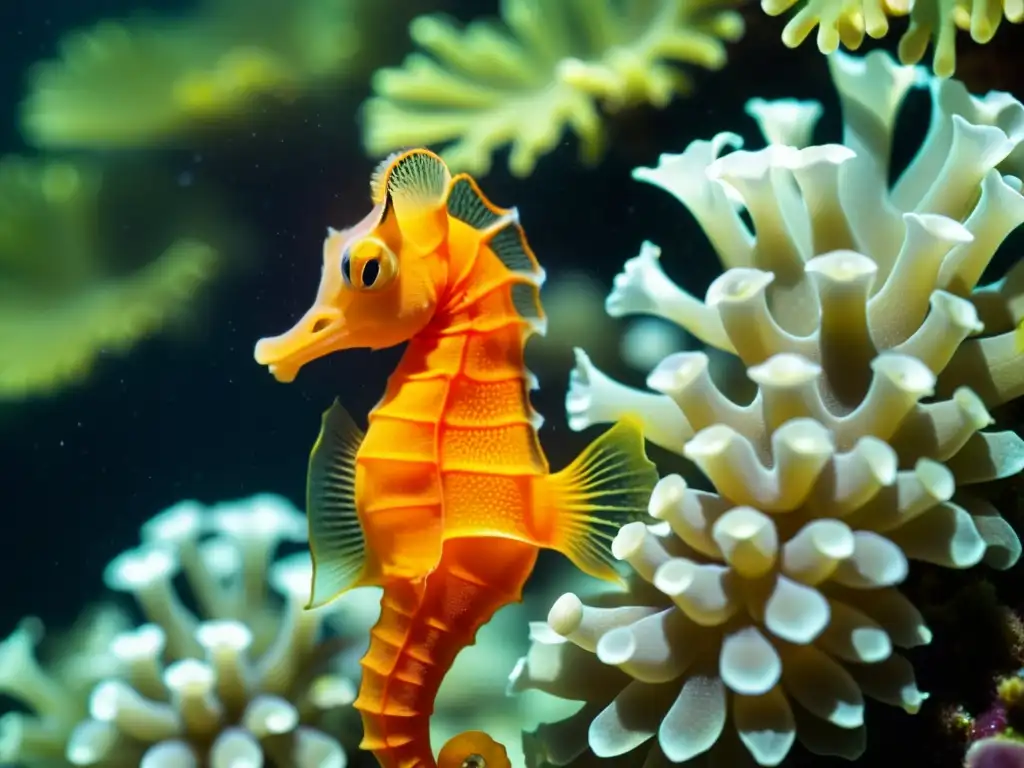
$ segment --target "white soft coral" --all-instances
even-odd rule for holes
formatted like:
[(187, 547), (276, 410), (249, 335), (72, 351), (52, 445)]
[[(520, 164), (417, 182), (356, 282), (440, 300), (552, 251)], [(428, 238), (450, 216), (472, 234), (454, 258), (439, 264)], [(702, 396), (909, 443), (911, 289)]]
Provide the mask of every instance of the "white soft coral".
[[(356, 687), (335, 661), (348, 642), (336, 643), (324, 636), (325, 610), (306, 611), (312, 566), (305, 552), (273, 561), (279, 543), (305, 541), (305, 517), (282, 497), (266, 494), (209, 508), (189, 500), (176, 505), (143, 525), (143, 545), (115, 557), (104, 573), (107, 588), (134, 596), (147, 622), (132, 629), (122, 622), (86, 650), (68, 651), (51, 674), (37, 664), (32, 650), (40, 631), (32, 621), (22, 625), (0, 648), (0, 688), (34, 712), (4, 717), (0, 759), (19, 765), (67, 764), (104, 766), (136, 764), (147, 768), (258, 765), (269, 759), (278, 764), (342, 768), (346, 762), (342, 739), (352, 744), (360, 731), (351, 707)], [(184, 574), (195, 610), (184, 603), (173, 583), (180, 572)], [(90, 669), (87, 685), (66, 686), (68, 670)], [(368, 630), (368, 623), (346, 629), (357, 636)], [(339, 601), (337, 610), (344, 613), (348, 601)]]
[[(990, 408), (1024, 394), (1024, 360), (1015, 347), (1013, 328), (1021, 321), (1021, 263), (1001, 282), (978, 289), (983, 272), (1006, 236), (1024, 221), (1024, 201), (1015, 172), (1024, 140), (1024, 106), (1005, 93), (972, 98), (960, 84), (896, 65), (882, 52), (859, 59), (836, 52), (829, 61), (845, 114), (843, 144), (809, 145), (819, 107), (809, 102), (752, 102), (748, 107), (770, 145), (744, 152), (736, 134), (718, 134), (633, 175), (662, 188), (689, 208), (726, 270), (711, 284), (703, 301), (670, 282), (649, 243), (616, 280), (607, 307), (614, 315), (653, 314), (679, 324), (715, 351), (739, 357), (757, 393), (745, 406), (727, 398), (712, 377), (706, 352), (671, 353), (648, 375), (648, 393), (615, 383), (579, 354), (567, 403), (574, 428), (630, 415), (641, 418), (652, 441), (683, 454), (708, 478), (715, 492), (696, 490), (674, 474), (662, 479), (649, 502), (656, 524), (633, 523), (620, 530), (612, 549), (636, 574), (616, 607), (587, 605), (571, 593), (556, 602), (517, 674), (517, 688), (537, 688), (586, 704), (573, 718), (540, 729), (533, 743), (539, 757), (563, 764), (585, 753), (700, 765), (781, 764), (798, 738), (812, 752), (857, 758), (865, 748), (864, 696), (915, 712), (925, 698), (900, 650), (929, 642), (932, 634), (898, 587), (915, 560), (951, 568), (1010, 567), (1021, 557), (1021, 541), (995, 508), (968, 488), (1024, 469), (1024, 440), (1011, 431), (991, 431)], [(932, 92), (933, 117), (920, 151), (893, 187), (889, 186), (889, 155), (897, 111), (910, 88), (926, 84)]]

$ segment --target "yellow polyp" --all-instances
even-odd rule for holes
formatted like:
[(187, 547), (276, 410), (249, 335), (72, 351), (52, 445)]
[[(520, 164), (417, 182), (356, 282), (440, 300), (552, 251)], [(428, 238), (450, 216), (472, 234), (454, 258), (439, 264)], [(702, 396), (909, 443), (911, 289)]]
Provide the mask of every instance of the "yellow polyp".
[(1008, 706), (1013, 707), (1020, 706), (1024, 698), (1024, 679), (1017, 675), (1012, 675), (1002, 679), (998, 682), (996, 692), (999, 699)]
[(952, 11), (950, 16), (954, 24), (960, 29), (966, 31), (970, 30), (971, 26), (971, 18), (972, 14), (970, 8), (961, 6), (957, 6)]
[[(929, 45), (934, 47), (932, 69), (939, 77), (950, 77), (955, 71), (955, 35), (957, 29), (969, 32), (973, 40), (981, 45), (993, 38), (1003, 18), (1013, 22), (1020, 22), (1018, 6), (1013, 0), (918, 0), (914, 3), (904, 0), (806, 0), (783, 31), (783, 43), (789, 47), (797, 47), (814, 27), (818, 27), (818, 47), (825, 54), (831, 53), (841, 44), (849, 50), (856, 50), (862, 44), (865, 30), (871, 38), (882, 38), (888, 31), (887, 17), (910, 16), (910, 22), (899, 43), (900, 59), (903, 64), (916, 64), (923, 58)], [(769, 15), (781, 14), (797, 5), (797, 0), (762, 0), (762, 6)]]

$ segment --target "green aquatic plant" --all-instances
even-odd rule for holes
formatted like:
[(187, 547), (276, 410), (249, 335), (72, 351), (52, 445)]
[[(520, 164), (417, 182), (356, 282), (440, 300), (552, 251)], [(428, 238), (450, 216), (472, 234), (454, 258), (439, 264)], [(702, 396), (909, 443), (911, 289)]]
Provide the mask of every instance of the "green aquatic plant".
[[(1000, 282), (978, 284), (1005, 237), (1024, 221), (1021, 179), (1003, 170), (1017, 161), (1024, 136), (1024, 105), (1006, 93), (973, 98), (960, 83), (897, 65), (882, 51), (858, 59), (837, 52), (827, 60), (844, 112), (843, 144), (808, 145), (821, 106), (813, 102), (751, 100), (748, 106), (769, 146), (746, 152), (737, 134), (723, 133), (633, 173), (668, 192), (690, 209), (725, 269), (700, 300), (673, 283), (661, 269), (658, 248), (647, 242), (616, 279), (606, 307), (613, 316), (652, 314), (677, 323), (709, 346), (739, 357), (757, 390), (753, 401), (742, 406), (722, 394), (703, 351), (671, 354), (651, 371), (646, 392), (626, 387), (603, 375), (581, 353), (566, 404), (575, 428), (628, 416), (641, 420), (650, 439), (694, 462), (714, 488), (698, 491), (676, 474), (662, 478), (649, 501), (654, 523), (632, 522), (618, 532), (612, 552), (633, 569), (630, 594), (614, 606), (588, 604), (570, 592), (555, 602), (514, 682), (518, 688), (536, 688), (585, 704), (573, 717), (537, 731), (533, 761), (564, 765), (586, 755), (644, 763), (698, 759), (702, 765), (780, 765), (798, 739), (811, 752), (857, 759), (866, 747), (865, 696), (915, 713), (926, 699), (902, 650), (930, 643), (933, 632), (899, 588), (914, 560), (949, 568), (1010, 568), (1022, 555), (1019, 536), (976, 488), (1024, 469), (1024, 440), (1012, 431), (992, 431), (990, 409), (1024, 394), (1024, 358), (1016, 348), (1015, 329), (1024, 311), (1020, 260)], [(932, 94), (932, 120), (918, 154), (890, 187), (890, 153), (897, 112), (910, 88), (926, 85)]]
[(253, 99), (264, 96), (290, 100), (343, 76), (359, 50), (358, 4), (350, 0), (297, 0), (285, 3), (275, 1), (207, 0), (193, 16), (172, 19), (136, 18), (123, 21), (103, 20), (90, 29), (71, 32), (61, 42), (59, 58), (37, 64), (31, 71), (28, 96), (22, 107), (22, 131), (33, 145), (49, 148), (99, 148), (152, 146), (175, 141), (204, 126), (233, 121), (248, 113)]
[(375, 96), (366, 103), (364, 140), (367, 151), (376, 157), (410, 145), (443, 145), (442, 155), (452, 169), (482, 174), (490, 168), (492, 152), (509, 143), (509, 168), (517, 177), (529, 174), (539, 157), (553, 148), (567, 127), (578, 137), (584, 158), (595, 160), (602, 150), (602, 125), (598, 105), (610, 113), (642, 102), (664, 107), (676, 94), (690, 92), (693, 81), (679, 65), (694, 65), (717, 70), (726, 64), (725, 41), (736, 41), (744, 32), (741, 15), (727, 9), (737, 3), (731, 0), (502, 0), (502, 23), (476, 20), (461, 31), (451, 19), (434, 15), (419, 17), (410, 26), (411, 37), (425, 52), (411, 54), (401, 68), (383, 69), (372, 78)]
[(51, 392), (84, 377), (102, 354), (121, 353), (180, 318), (194, 302), (197, 293), (217, 274), (221, 261), (214, 247), (190, 238), (178, 239), (153, 259), (127, 271), (111, 270), (114, 259), (98, 229), (102, 213), (103, 174), (89, 163), (37, 160), (11, 156), (0, 159), (0, 400), (13, 400)]
[[(817, 44), (822, 53), (833, 53), (841, 43), (850, 50), (857, 50), (864, 41), (865, 33), (872, 38), (882, 38), (889, 32), (889, 16), (909, 16), (909, 25), (899, 42), (899, 57), (903, 64), (916, 64), (922, 60), (929, 44), (934, 45), (933, 68), (937, 76), (948, 77), (954, 73), (956, 65), (955, 39), (957, 30), (968, 31), (975, 42), (983, 44), (991, 40), (1004, 18), (1013, 23), (1024, 22), (1024, 2), (1020, 0), (806, 0), (785, 27), (782, 38), (785, 45), (792, 48), (800, 45), (814, 29), (818, 27)], [(760, 0), (765, 12), (773, 16), (782, 14), (794, 7), (799, 0)]]
[[(143, 525), (143, 544), (118, 556), (109, 564), (103, 577), (108, 589), (133, 595), (147, 622), (132, 628), (118, 611), (87, 634), (91, 641), (58, 649), (53, 665), (40, 666), (33, 651), (42, 633), (37, 620), (26, 620), (0, 646), (0, 690), (30, 710), (6, 714), (0, 721), (0, 763), (22, 766), (71, 765), (189, 768), (272, 764), (315, 768), (342, 768), (346, 764), (345, 745), (353, 746), (360, 730), (351, 708), (356, 685), (334, 664), (339, 652), (368, 626), (347, 626), (347, 635), (332, 637), (324, 633), (327, 610), (305, 610), (312, 570), (307, 552), (273, 559), (279, 544), (306, 541), (305, 517), (281, 497), (267, 494), (206, 507), (192, 501), (180, 502)], [(195, 608), (187, 608), (172, 583), (183, 572)], [(345, 600), (330, 609), (339, 613), (333, 624), (345, 627)]]

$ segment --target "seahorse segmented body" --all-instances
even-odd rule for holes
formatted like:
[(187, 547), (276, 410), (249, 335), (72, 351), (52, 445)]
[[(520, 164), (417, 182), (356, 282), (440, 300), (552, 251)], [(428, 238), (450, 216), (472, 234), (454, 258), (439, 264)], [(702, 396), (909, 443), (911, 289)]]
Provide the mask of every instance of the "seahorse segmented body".
[[(566, 468), (552, 475), (536, 434), (541, 421), (528, 400), (534, 379), (524, 365), (524, 343), (546, 323), (538, 296), (544, 275), (528, 245), (515, 210), (497, 208), (485, 198), (469, 175), (450, 176), (441, 159), (426, 150), (414, 150), (386, 160), (371, 182), (375, 210), (351, 230), (330, 233), (324, 247), (324, 268), (316, 303), (290, 333), (258, 344), (257, 355), (281, 379), (290, 380), (304, 363), (329, 352), (359, 346), (378, 348), (409, 341), (364, 434), (337, 402), (328, 410), (311, 456), (307, 503), (314, 568), (311, 605), (322, 605), (355, 586), (383, 586), (382, 615), (373, 630), (356, 707), (363, 713), (364, 747), (373, 751), (384, 768), (434, 768), (428, 728), (435, 694), (457, 654), (502, 605), (519, 600), (541, 547), (559, 549), (592, 576), (617, 579), (607, 547), (620, 523), (644, 513), (656, 476), (636, 427), (624, 422), (602, 435)], [(504, 749), (484, 735), (471, 732), (454, 738), (440, 753), (457, 768), (468, 754), (489, 768), (508, 768)]]

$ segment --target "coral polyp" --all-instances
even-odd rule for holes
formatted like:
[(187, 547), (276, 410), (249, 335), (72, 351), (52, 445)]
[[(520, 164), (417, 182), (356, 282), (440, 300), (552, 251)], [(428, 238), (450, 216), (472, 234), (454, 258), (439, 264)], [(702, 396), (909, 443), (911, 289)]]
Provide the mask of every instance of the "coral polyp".
[[(789, 47), (799, 46), (813, 30), (817, 27), (817, 44), (822, 53), (832, 53), (841, 44), (851, 50), (859, 49), (866, 36), (882, 39), (889, 31), (889, 17), (909, 16), (909, 26), (899, 41), (899, 57), (903, 64), (915, 64), (921, 61), (930, 45), (934, 47), (933, 68), (937, 75), (947, 77), (953, 75), (956, 65), (956, 34), (958, 30), (967, 31), (975, 42), (983, 44), (990, 41), (1004, 20), (1014, 23), (1024, 22), (1024, 4), (1019, 0), (807, 0), (796, 12), (784, 29), (782, 40)], [(797, 0), (760, 0), (765, 12), (773, 16), (787, 12), (797, 4)]]
[(361, 45), (356, 29), (359, 7), (348, 0), (298, 0), (294, 2), (209, 0), (191, 15), (170, 18), (136, 17), (125, 20), (103, 20), (90, 28), (72, 31), (61, 40), (58, 58), (37, 63), (29, 73), (29, 93), (22, 106), (22, 128), (29, 143), (49, 149), (103, 149), (178, 144), (201, 128), (235, 121), (251, 112), (253, 104), (266, 97), (290, 101), (346, 74)]
[[(33, 653), (42, 632), (35, 621), (26, 621), (0, 647), (0, 688), (32, 712), (10, 713), (0, 721), (0, 760), (20, 766), (66, 765), (167, 767), (262, 765), (343, 768), (347, 760), (340, 734), (350, 746), (358, 735), (358, 722), (350, 716), (356, 688), (336, 659), (346, 642), (325, 632), (325, 611), (305, 611), (312, 568), (306, 552), (273, 560), (279, 544), (305, 541), (305, 517), (282, 498), (268, 494), (207, 508), (195, 502), (181, 502), (143, 526), (143, 544), (114, 558), (103, 577), (109, 589), (133, 595), (147, 621), (130, 628), (123, 614), (115, 614), (89, 635), (97, 639), (60, 657), (54, 667), (40, 666)], [(180, 572), (186, 578), (195, 610), (185, 604), (172, 583)], [(79, 670), (78, 683), (69, 670)]]
[[(197, 307), (197, 299), (223, 269), (224, 259), (215, 247), (193, 237), (179, 237), (146, 260), (135, 257), (133, 269), (113, 268), (121, 253), (116, 252), (109, 219), (124, 216), (123, 203), (112, 204), (103, 194), (110, 181), (92, 162), (0, 157), (0, 348), (0, 401), (11, 401), (51, 393), (87, 377), (104, 354), (127, 352), (144, 339), (177, 325)], [(133, 241), (134, 251), (152, 247)]]

